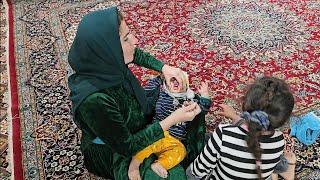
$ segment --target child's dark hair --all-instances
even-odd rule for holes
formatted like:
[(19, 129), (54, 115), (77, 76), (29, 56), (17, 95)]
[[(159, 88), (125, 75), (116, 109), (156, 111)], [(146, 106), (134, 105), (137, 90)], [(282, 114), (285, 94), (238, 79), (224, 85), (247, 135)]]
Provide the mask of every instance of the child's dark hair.
[[(292, 112), (294, 105), (294, 99), (292, 94), (289, 89), (288, 85), (283, 80), (273, 77), (264, 77), (259, 79), (258, 79), (250, 86), (245, 95), (242, 106), (242, 110), (251, 113), (252, 111), (259, 110), (266, 112), (268, 114), (268, 118), (270, 122), (271, 129), (277, 128), (283, 125), (289, 118)], [(256, 161), (261, 162), (261, 150), (259, 140), (259, 136), (261, 136), (262, 127), (257, 123), (250, 121), (248, 123), (249, 129), (247, 141), (248, 147), (249, 152), (253, 153), (253, 154), (256, 159)], [(257, 165), (257, 172), (259, 179), (262, 179), (261, 171), (259, 163)]]

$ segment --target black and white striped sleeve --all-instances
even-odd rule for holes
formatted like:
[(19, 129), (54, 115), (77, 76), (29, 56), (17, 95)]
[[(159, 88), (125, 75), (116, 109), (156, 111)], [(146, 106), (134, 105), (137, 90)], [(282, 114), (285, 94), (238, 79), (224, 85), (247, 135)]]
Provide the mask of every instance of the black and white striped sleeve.
[(220, 157), (221, 152), (220, 151), (222, 143), (222, 127), (220, 124), (211, 135), (211, 136), (201, 153), (198, 156), (193, 162), (190, 166), (191, 170), (191, 172), (195, 177), (200, 178), (204, 177), (210, 174), (211, 171), (216, 167), (217, 163), (217, 162)]

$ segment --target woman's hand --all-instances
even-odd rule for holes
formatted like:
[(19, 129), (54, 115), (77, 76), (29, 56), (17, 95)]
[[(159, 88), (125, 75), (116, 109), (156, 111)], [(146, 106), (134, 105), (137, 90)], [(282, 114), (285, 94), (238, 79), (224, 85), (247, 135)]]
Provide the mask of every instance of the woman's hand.
[(197, 115), (201, 112), (200, 106), (197, 103), (194, 102), (190, 103), (184, 103), (187, 104), (183, 106), (174, 111), (173, 113), (163, 120), (159, 122), (163, 130), (164, 131), (168, 130), (170, 127), (178, 123), (190, 121), (192, 121), (195, 117)]
[(219, 105), (222, 109), (222, 111), (220, 112), (218, 112), (218, 114), (226, 117), (232, 119), (233, 123), (234, 123), (241, 119), (241, 118), (231, 106), (224, 104), (219, 104)]
[(162, 68), (162, 72), (165, 78), (166, 82), (170, 82), (170, 79), (173, 77), (175, 77), (180, 85), (181, 84), (183, 83), (183, 73), (181, 69), (179, 68), (173, 67), (165, 64)]
[(183, 106), (172, 113), (171, 115), (174, 116), (177, 122), (176, 123), (191, 121), (195, 118), (195, 116), (199, 114), (201, 111), (200, 107), (197, 103), (193, 102), (190, 103), (190, 102), (185, 101)]

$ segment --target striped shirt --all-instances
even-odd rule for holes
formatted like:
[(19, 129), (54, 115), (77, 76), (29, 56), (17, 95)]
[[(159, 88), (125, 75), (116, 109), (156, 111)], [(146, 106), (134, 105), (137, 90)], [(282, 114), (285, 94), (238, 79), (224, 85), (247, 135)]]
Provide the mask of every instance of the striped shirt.
[[(195, 177), (200, 178), (205, 177), (209, 179), (221, 179), (225, 180), (230, 179), (257, 179), (258, 177), (256, 171), (256, 161), (252, 153), (248, 152), (246, 139), (247, 137), (247, 131), (240, 127), (228, 124), (222, 125), (220, 124), (212, 134), (203, 150), (190, 166), (191, 172)], [(261, 161), (262, 178), (269, 178), (280, 159), (280, 155), (283, 153), (284, 145), (284, 138), (282, 132), (277, 131), (272, 135), (262, 135), (259, 140), (262, 151)]]
[[(172, 97), (164, 91), (161, 87), (163, 82), (162, 81), (160, 77), (159, 76), (155, 78), (150, 80), (149, 81), (145, 88), (146, 91), (152, 91), (157, 88), (160, 88), (160, 91), (158, 99), (156, 103), (155, 114), (154, 118), (152, 118), (156, 121), (161, 121), (168, 117), (171, 113), (181, 106), (186, 99), (186, 97), (176, 98), (175, 99), (179, 101), (178, 105), (175, 105), (174, 100), (174, 98)], [(185, 139), (187, 131), (186, 130), (187, 126), (187, 122), (184, 122), (174, 125), (169, 128), (169, 134), (181, 140)], [(207, 113), (209, 111), (211, 104), (211, 100), (206, 98), (195, 96), (195, 100), (194, 98), (193, 101), (197, 101), (203, 113)]]

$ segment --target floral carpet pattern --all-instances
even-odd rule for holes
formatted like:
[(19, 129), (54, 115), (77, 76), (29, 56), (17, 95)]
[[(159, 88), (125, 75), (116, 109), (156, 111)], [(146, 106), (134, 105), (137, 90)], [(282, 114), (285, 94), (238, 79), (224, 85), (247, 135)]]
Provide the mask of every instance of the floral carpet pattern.
[[(213, 100), (213, 105), (210, 113), (207, 117), (207, 126), (209, 131), (213, 130), (220, 121), (227, 121), (217, 115), (218, 104), (227, 103), (239, 109), (238, 103), (245, 86), (254, 79), (266, 75), (272, 75), (286, 80), (292, 88), (296, 99), (295, 115), (300, 115), (314, 109), (320, 109), (320, 36), (320, 3), (316, 1), (283, 1), (279, 0), (237, 1), (213, 1), (192, 0), (162, 1), (153, 0), (141, 1), (69, 0), (17, 1), (13, 4), (16, 70), (19, 99), (22, 150), (23, 148), (23, 172), (25, 179), (93, 179), (97, 178), (87, 172), (83, 165), (83, 159), (79, 147), (80, 132), (72, 121), (70, 110), (71, 103), (68, 97), (67, 76), (73, 72), (68, 66), (67, 61), (68, 50), (75, 35), (78, 23), (86, 13), (116, 5), (120, 6), (132, 31), (139, 40), (139, 46), (169, 64), (177, 66), (187, 71), (190, 75), (191, 87), (196, 88), (203, 80), (208, 80), (210, 84), (210, 93)], [(320, 166), (319, 153), (320, 139), (312, 146), (304, 146), (294, 138), (286, 136), (288, 147), (293, 148), (298, 157), (297, 170), (298, 179), (320, 178), (319, 171)], [(130, 67), (144, 84), (155, 72), (139, 67)], [(288, 128), (284, 128), (284, 132), (288, 133)]]

